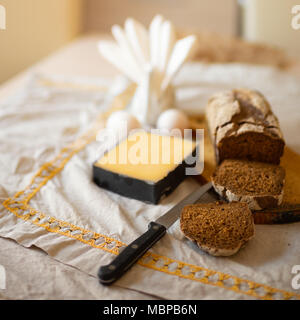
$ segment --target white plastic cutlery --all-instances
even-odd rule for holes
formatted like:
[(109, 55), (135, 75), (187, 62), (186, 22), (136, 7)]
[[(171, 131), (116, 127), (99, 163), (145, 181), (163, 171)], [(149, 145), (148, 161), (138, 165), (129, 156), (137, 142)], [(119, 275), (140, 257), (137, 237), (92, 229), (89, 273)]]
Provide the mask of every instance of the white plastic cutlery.
[(138, 83), (139, 81), (138, 75), (132, 70), (126, 61), (126, 57), (124, 56), (122, 51), (118, 45), (111, 41), (103, 41), (99, 42), (98, 47), (99, 51), (103, 56), (105, 58), (116, 67), (123, 73), (132, 81)]
[(163, 21), (163, 17), (159, 15), (155, 16), (151, 23), (149, 28), (150, 48), (150, 63), (153, 68), (158, 68), (159, 66), (160, 52), (159, 53), (160, 47), (161, 27)]
[(149, 63), (150, 52), (149, 51), (149, 38), (147, 29), (141, 24), (137, 21), (131, 18), (127, 18), (125, 22), (125, 26), (124, 24), (126, 36), (127, 37), (138, 60), (138, 62), (142, 67), (143, 65), (143, 70)]
[(127, 38), (125, 33), (121, 27), (115, 24), (112, 28), (112, 33), (119, 46), (121, 50), (125, 60), (128, 65), (128, 66), (136, 75), (137, 79), (141, 80), (143, 71), (141, 67), (136, 58), (135, 52), (134, 51)]
[(176, 41), (176, 35), (175, 30), (173, 24), (169, 21), (164, 21), (161, 28), (160, 47), (160, 54), (159, 65), (159, 69), (161, 72), (165, 72), (168, 62), (170, 56), (173, 48)]
[(167, 66), (166, 73), (162, 86), (162, 90), (165, 90), (167, 88), (171, 81), (189, 57), (189, 55), (191, 52), (193, 48), (196, 43), (196, 37), (194, 36), (189, 36), (187, 37), (177, 41), (174, 47), (172, 52)]

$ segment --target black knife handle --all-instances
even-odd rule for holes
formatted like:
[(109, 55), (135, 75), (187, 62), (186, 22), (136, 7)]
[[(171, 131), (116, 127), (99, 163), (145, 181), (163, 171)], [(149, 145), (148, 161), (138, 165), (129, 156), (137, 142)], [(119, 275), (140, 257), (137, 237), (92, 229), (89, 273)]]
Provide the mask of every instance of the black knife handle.
[(160, 238), (164, 236), (166, 232), (166, 228), (162, 225), (154, 222), (150, 222), (148, 226), (148, 230), (124, 249), (110, 264), (100, 267), (98, 273), (98, 277), (101, 284), (107, 285), (111, 284), (122, 276), (139, 258), (143, 256), (145, 252), (149, 250)]

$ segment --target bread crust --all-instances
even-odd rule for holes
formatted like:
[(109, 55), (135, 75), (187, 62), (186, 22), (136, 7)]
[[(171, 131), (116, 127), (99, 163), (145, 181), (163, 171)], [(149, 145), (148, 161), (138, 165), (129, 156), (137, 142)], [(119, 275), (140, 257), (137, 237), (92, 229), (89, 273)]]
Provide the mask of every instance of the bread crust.
[(266, 162), (278, 164), (283, 153), (285, 143), (282, 134), (277, 117), (272, 112), (270, 105), (263, 95), (257, 91), (246, 89), (236, 89), (218, 93), (214, 95), (209, 99), (205, 112), (209, 130), (213, 144), (214, 144), (217, 163), (221, 162), (225, 159), (232, 158)]
[(243, 242), (242, 242), (235, 247), (230, 249), (220, 248), (214, 247), (210, 247), (205, 245), (200, 242), (195, 241), (193, 238), (186, 236), (190, 241), (195, 242), (200, 249), (209, 254), (213, 256), (231, 256), (237, 253), (241, 248), (245, 246), (246, 243), (254, 237), (254, 233), (253, 235)]
[(264, 195), (254, 196), (237, 194), (216, 183), (212, 180), (212, 183), (215, 190), (220, 196), (224, 198), (228, 201), (231, 202), (233, 201), (244, 202), (248, 204), (250, 210), (256, 211), (262, 210), (268, 208), (274, 208), (278, 206), (282, 203), (283, 197), (284, 192), (283, 189), (279, 195)]

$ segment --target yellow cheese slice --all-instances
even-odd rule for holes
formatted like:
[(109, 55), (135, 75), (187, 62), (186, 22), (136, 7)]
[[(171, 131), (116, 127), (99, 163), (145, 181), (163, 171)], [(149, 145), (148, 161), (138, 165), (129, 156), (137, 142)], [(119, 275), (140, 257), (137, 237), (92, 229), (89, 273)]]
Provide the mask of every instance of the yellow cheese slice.
[(104, 154), (95, 164), (97, 166), (105, 170), (136, 179), (149, 181), (154, 183), (164, 178), (179, 165), (190, 155), (196, 147), (196, 143), (189, 139), (185, 139), (178, 137), (158, 134), (140, 130), (128, 136), (128, 138), (122, 141), (116, 146)]

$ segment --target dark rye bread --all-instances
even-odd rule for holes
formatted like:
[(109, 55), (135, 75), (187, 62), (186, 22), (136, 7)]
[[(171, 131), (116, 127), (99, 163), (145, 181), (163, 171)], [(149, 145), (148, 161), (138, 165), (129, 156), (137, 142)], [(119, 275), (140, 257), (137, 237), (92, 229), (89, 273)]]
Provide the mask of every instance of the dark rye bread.
[(183, 208), (180, 220), (180, 226), (183, 233), (190, 240), (195, 241), (202, 250), (214, 256), (227, 256), (235, 254), (250, 239), (254, 236), (254, 224), (252, 214), (246, 203), (233, 202), (229, 203), (215, 202), (217, 203), (205, 203), (188, 205)]
[(217, 163), (221, 163), (224, 159), (243, 159), (278, 164), (280, 163), (280, 158), (283, 154), (285, 144), (278, 120), (272, 111), (270, 105), (263, 95), (256, 91), (245, 89), (236, 89), (234, 90), (226, 91), (216, 94), (210, 98), (206, 107), (206, 117), (212, 141), (215, 147)]
[(226, 159), (216, 169), (212, 177), (212, 181), (215, 191), (228, 201), (239, 201), (248, 203), (250, 210), (259, 210), (276, 207), (282, 203), (283, 195), (283, 190), (285, 175), (285, 170), (280, 166), (266, 163), (232, 159)]

